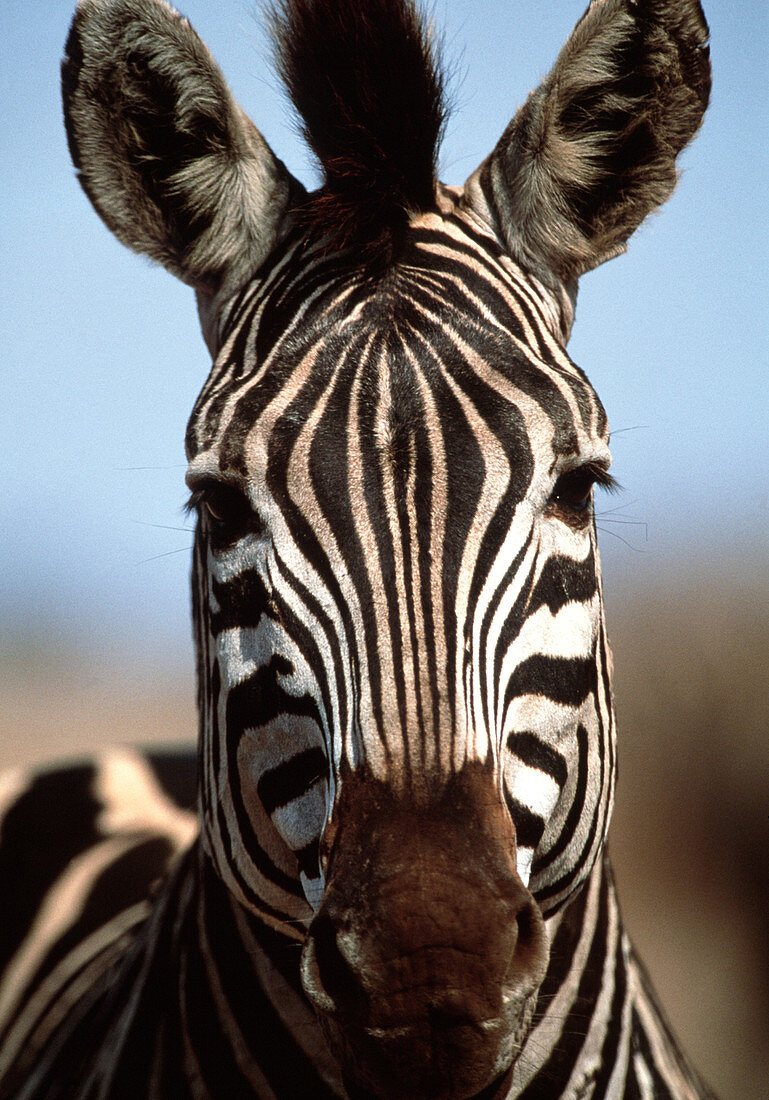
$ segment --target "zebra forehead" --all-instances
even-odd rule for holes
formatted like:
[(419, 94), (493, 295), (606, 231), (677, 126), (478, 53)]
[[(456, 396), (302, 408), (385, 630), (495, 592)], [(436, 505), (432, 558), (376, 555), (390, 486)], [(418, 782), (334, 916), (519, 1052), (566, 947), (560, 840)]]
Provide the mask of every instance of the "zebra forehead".
[(432, 214), (416, 217), (398, 262), (375, 276), (343, 255), (325, 256), (305, 247), (302, 240), (291, 241), (272, 271), (253, 284), (225, 309), (223, 347), (191, 418), (188, 442), (191, 452), (217, 447), (222, 469), (248, 474), (245, 447), (253, 444), (253, 433), (278, 439), (288, 448), (312, 420), (338, 425), (341, 444), (356, 406), (355, 427), (366, 446), (386, 450), (395, 461), (400, 446), (417, 446), (424, 428), (450, 430), (466, 420), (465, 399), (482, 408), (492, 427), (514, 452), (540, 420), (556, 456), (579, 451), (578, 428), (593, 436), (605, 437), (606, 419), (601, 404), (583, 373), (568, 358), (547, 317), (552, 305), (545, 290), (507, 258), (489, 235), (475, 232), (465, 219)]

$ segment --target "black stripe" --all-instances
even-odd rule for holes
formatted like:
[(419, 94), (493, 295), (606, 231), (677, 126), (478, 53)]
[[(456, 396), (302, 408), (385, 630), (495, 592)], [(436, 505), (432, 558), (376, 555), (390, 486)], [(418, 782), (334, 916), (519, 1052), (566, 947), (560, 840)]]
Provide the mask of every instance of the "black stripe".
[[(139, 841), (126, 852), (115, 858), (93, 882), (86, 896), (81, 899), (80, 908), (75, 920), (53, 944), (31, 976), (28, 989), (30, 994), (38, 989), (41, 983), (66, 956), (89, 936), (107, 924), (111, 919), (147, 898), (153, 886), (167, 875), (170, 861), (175, 851), (170, 839), (159, 837)], [(16, 1011), (21, 1011), (27, 1000), (26, 995), (18, 1004)]]
[[(246, 917), (254, 940), (246, 944), (233, 917), (232, 902), (222, 896), (221, 883), (207, 881), (204, 919), (207, 944), (233, 1020), (237, 1021), (261, 1071), (278, 1097), (312, 1100), (331, 1100), (334, 1095), (325, 1084), (291, 1033), (287, 1030), (261, 985), (253, 966), (253, 956), (262, 951), (260, 926)], [(223, 1045), (224, 1038), (212, 1049), (207, 1042), (208, 1027), (221, 1034), (221, 1024), (213, 1014), (208, 1025), (203, 1020), (196, 1048), (204, 1059), (206, 1079), (210, 1082), (212, 1095), (225, 1095), (234, 1098), (249, 1096), (251, 1092), (224, 1089), (220, 1083), (218, 1064), (222, 1057), (232, 1062), (232, 1052)], [(282, 938), (280, 951), (291, 956), (294, 968), (298, 967), (298, 945)]]
[(268, 591), (261, 575), (256, 569), (247, 569), (223, 584), (212, 577), (211, 593), (219, 609), (210, 611), (210, 633), (215, 637), (224, 630), (234, 628), (254, 628), (258, 626), (263, 615), (267, 614), (272, 618), (276, 617), (271, 601), (271, 595)]
[(627, 979), (624, 955), (622, 947), (622, 936), (620, 931), (615, 951), (614, 982), (614, 992), (612, 997), (609, 1020), (601, 1051), (600, 1068), (595, 1078), (594, 1096), (606, 1096), (611, 1076), (615, 1069), (623, 1029), (622, 1020), (622, 1012), (627, 991)]
[(575, 1000), (563, 1024), (561, 1036), (555, 1049), (529, 1086), (521, 1093), (520, 1100), (553, 1100), (553, 1082), (566, 1082), (579, 1061), (602, 986), (603, 964), (607, 949), (608, 911), (608, 888), (604, 880), (601, 889), (598, 911), (590, 948), (580, 980)]
[[(287, 659), (276, 654), (264, 668), (258, 670), (247, 680), (230, 690), (227, 700), (227, 735), (228, 773), (233, 783), (233, 802), (239, 834), (243, 838), (250, 859), (261, 875), (293, 896), (304, 897), (299, 882), (276, 865), (261, 845), (239, 791), (235, 786), (239, 774), (237, 752), (243, 732), (250, 727), (255, 728), (285, 713), (307, 715), (319, 721), (315, 702), (310, 696), (295, 697), (285, 692), (277, 682), (277, 676), (289, 674), (293, 669)], [(254, 898), (253, 888), (245, 883), (238, 869), (231, 849), (229, 855), (230, 867), (250, 899)], [(232, 825), (221, 815), (219, 825), (223, 841), (233, 842)], [(265, 903), (257, 898), (257, 904), (262, 907)]]
[(598, 589), (597, 568), (592, 545), (585, 560), (580, 561), (558, 555), (553, 555), (547, 559), (532, 593), (528, 612), (532, 614), (545, 605), (554, 616), (563, 606), (572, 601), (586, 603), (594, 597)]
[[(553, 846), (534, 860), (532, 867), (532, 876), (539, 875), (560, 856), (572, 840), (583, 811), (587, 788), (588, 772), (589, 742), (588, 732), (581, 723), (576, 730), (578, 749), (577, 780), (573, 798), (566, 820), (557, 840)], [(541, 905), (544, 899), (554, 896), (557, 891), (554, 887), (544, 887), (541, 891), (537, 891), (536, 896)]]
[(545, 827), (545, 822), (543, 818), (533, 812), (526, 806), (511, 796), (506, 788), (504, 794), (506, 804), (515, 826), (517, 847), (535, 849), (539, 843)]
[[(202, 952), (194, 952), (185, 960), (180, 982), (185, 995), (186, 1037), (196, 1057), (206, 1096), (249, 1097), (254, 1093), (251, 1084), (238, 1063), (235, 1051), (238, 1041), (234, 1030), (256, 1021), (264, 999), (253, 970), (253, 963), (244, 949), (232, 921), (226, 919), (224, 905), (217, 905), (214, 910), (208, 901), (202, 919), (206, 924), (205, 937), (201, 936)], [(229, 1019), (220, 1018), (210, 988), (213, 980), (210, 971), (216, 972), (216, 978), (224, 987)], [(261, 1070), (262, 1055), (261, 1044), (254, 1042), (255, 1061)], [(237, 970), (238, 982), (232, 979), (232, 969)]]
[(284, 714), (309, 716), (321, 725), (315, 699), (308, 694), (297, 696), (285, 690), (279, 682), (279, 678), (292, 676), (295, 667), (287, 658), (279, 654), (274, 654), (266, 665), (259, 667), (245, 680), (232, 687), (228, 692), (226, 706), (226, 727), (228, 740), (237, 742), (245, 730), (260, 727)]
[(47, 891), (63, 872), (72, 859), (98, 841), (97, 819), (102, 807), (91, 791), (96, 772), (92, 765), (78, 765), (36, 775), (30, 785), (9, 809), (3, 818), (0, 848), (0, 879), (4, 898), (13, 898), (13, 905), (4, 904), (0, 930), (0, 973), (4, 969), (29, 930)]
[[(665, 1081), (660, 1073), (648, 1040), (644, 1026), (638, 1012), (634, 1009), (632, 1015), (631, 1057), (636, 1054), (640, 1054), (649, 1073), (652, 1083), (652, 1095), (664, 1097), (669, 1095), (669, 1090)], [(671, 1051), (677, 1051), (677, 1046), (671, 1042)]]
[(317, 878), (319, 874), (319, 839), (318, 837), (302, 848), (295, 851), (295, 854), (300, 872), (302, 872), (310, 879)]
[(262, 775), (257, 784), (257, 791), (267, 813), (271, 815), (278, 807), (283, 806), (304, 795), (317, 782), (326, 776), (328, 768), (325, 752), (319, 747), (312, 747), (297, 754)]
[(505, 710), (513, 698), (529, 694), (544, 696), (558, 704), (578, 709), (595, 689), (596, 681), (595, 657), (573, 658), (546, 656), (537, 654), (526, 659), (517, 668), (508, 682), (505, 695)]
[(551, 777), (561, 789), (565, 786), (568, 774), (566, 761), (560, 753), (545, 742), (536, 734), (525, 731), (511, 733), (507, 740), (507, 748), (517, 756), (527, 766), (543, 772)]

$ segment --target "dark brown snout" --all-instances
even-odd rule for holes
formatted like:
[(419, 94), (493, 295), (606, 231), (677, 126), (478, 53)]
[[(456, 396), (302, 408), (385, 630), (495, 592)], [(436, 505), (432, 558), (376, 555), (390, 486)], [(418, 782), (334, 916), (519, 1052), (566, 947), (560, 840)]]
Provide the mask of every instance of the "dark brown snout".
[(478, 765), (452, 778), (435, 799), (396, 798), (382, 783), (352, 778), (342, 791), (332, 827), (334, 832), (325, 898), (311, 926), (302, 959), (303, 984), (320, 1017), (329, 1042), (347, 1077), (372, 1096), (387, 1098), (421, 1097), (460, 1100), (475, 1096), (509, 1067), (519, 1050), (547, 964), (546, 938), (540, 911), (516, 873), (514, 828), (489, 775)]

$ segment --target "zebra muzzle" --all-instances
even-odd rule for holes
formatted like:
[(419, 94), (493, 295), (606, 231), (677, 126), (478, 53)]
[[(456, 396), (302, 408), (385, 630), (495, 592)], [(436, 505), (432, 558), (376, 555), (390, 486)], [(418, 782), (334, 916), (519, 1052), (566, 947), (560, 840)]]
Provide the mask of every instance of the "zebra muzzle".
[(540, 910), (516, 872), (514, 826), (485, 768), (470, 766), (444, 784), (435, 798), (395, 795), (376, 780), (351, 779), (340, 794), (335, 814), (325, 897), (310, 929), (301, 960), (304, 989), (315, 1007), (328, 1042), (345, 1075), (363, 1095), (387, 1098), (421, 1097), (466, 1100), (486, 1090), (516, 1059), (525, 1036), (548, 961), (547, 942)]

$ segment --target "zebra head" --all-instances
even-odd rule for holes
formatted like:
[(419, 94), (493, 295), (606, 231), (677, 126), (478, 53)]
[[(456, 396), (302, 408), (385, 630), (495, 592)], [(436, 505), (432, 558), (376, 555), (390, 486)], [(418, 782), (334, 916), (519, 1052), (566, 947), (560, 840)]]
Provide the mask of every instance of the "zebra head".
[(95, 209), (124, 243), (158, 260), (194, 287), (214, 364), (188, 424), (188, 482), (198, 516), (193, 582), (199, 677), (202, 838), (207, 857), (238, 902), (260, 920), (301, 942), (303, 987), (352, 1086), (378, 1096), (471, 1097), (507, 1072), (519, 1055), (548, 963), (548, 924), (589, 875), (607, 834), (615, 774), (614, 724), (592, 501), (593, 485), (610, 485), (607, 419), (594, 390), (565, 352), (579, 275), (620, 252), (636, 227), (674, 188), (676, 155), (698, 128), (708, 97), (707, 27), (697, 0), (594, 0), (545, 80), (462, 190), (438, 185), (434, 168), (444, 115), (441, 81), (425, 31), (408, 0), (286, 0), (274, 13), (280, 68), (325, 175), (322, 188), (308, 196), (236, 105), (208, 52), (184, 19), (161, 0), (82, 0), (73, 26), (64, 69), (65, 108), (73, 157)]

